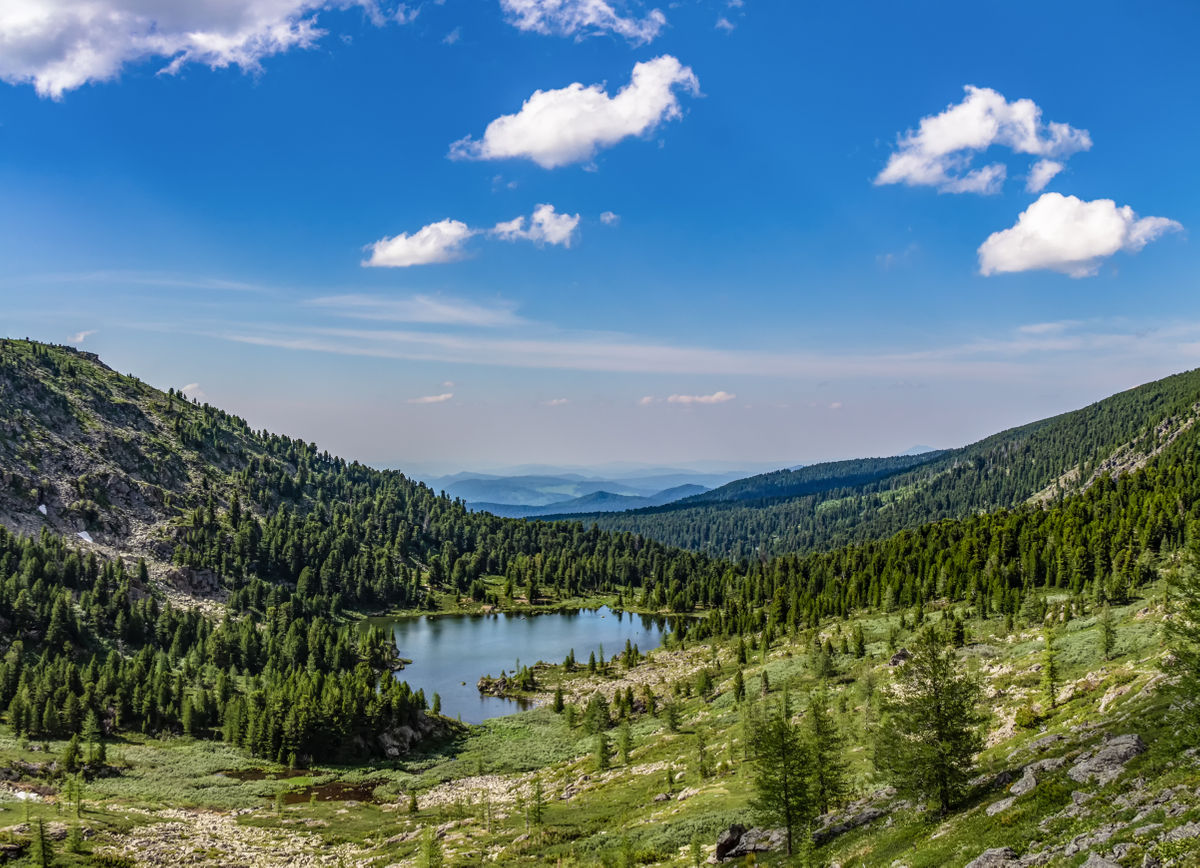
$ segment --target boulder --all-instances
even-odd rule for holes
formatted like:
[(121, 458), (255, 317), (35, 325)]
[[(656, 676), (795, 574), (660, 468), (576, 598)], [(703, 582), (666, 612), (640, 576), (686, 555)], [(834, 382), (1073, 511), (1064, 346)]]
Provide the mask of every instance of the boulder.
[(990, 804), (986, 809), (986, 815), (993, 816), (1006, 810), (1012, 806), (1015, 801), (1016, 796), (1010, 796)]
[(905, 648), (901, 648), (890, 658), (889, 665), (895, 667), (907, 662), (912, 656), (910, 652)]
[(1092, 852), (1086, 861), (1082, 864), (1081, 868), (1122, 868), (1119, 864), (1102, 857)]
[(975, 859), (968, 863), (964, 868), (1010, 868), (1019, 864), (1016, 852), (1009, 847), (987, 849)]
[(1137, 734), (1129, 734), (1112, 738), (1095, 751), (1084, 755), (1067, 773), (1070, 778), (1081, 783), (1094, 779), (1102, 785), (1106, 785), (1123, 773), (1125, 766), (1130, 760), (1146, 751), (1146, 745)]
[(786, 848), (787, 834), (785, 829), (762, 829), (757, 827), (748, 830), (743, 834), (735, 847), (728, 854), (728, 858), (741, 858), (752, 853), (767, 852)]
[(740, 824), (733, 824), (718, 837), (715, 850), (715, 857), (717, 861), (723, 860), (738, 844), (746, 831), (745, 827)]

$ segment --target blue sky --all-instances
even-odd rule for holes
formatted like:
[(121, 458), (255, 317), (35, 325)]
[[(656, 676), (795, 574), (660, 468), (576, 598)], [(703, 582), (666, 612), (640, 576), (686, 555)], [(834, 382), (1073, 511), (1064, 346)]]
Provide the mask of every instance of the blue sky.
[(1153, 17), (1125, 3), (827, 4), (709, 0), (662, 5), (618, 0), (450, 0), (403, 5), (305, 0), (195, 0), (181, 12), (171, 0), (12, 0), (0, 12), (0, 332), (80, 345), (157, 385), (181, 387), (264, 425), (376, 464), (445, 470), (527, 463), (792, 463), (961, 443), (1200, 363), (1200, 306), (1191, 231), (1200, 223), (1195, 176), (1198, 7), (1189, 2), (1155, 4)]

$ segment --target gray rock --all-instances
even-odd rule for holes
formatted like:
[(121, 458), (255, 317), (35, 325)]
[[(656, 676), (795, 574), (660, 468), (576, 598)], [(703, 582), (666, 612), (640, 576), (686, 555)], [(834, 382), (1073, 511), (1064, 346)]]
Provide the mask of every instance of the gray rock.
[(1175, 841), (1193, 838), (1200, 836), (1200, 824), (1193, 822), (1188, 822), (1167, 832), (1161, 839), (1165, 841)]
[(757, 827), (746, 831), (739, 841), (736, 847), (729, 853), (729, 857), (740, 858), (752, 853), (767, 852), (782, 849), (787, 845), (787, 831), (783, 829), (762, 829)]
[(1002, 847), (987, 850), (966, 865), (965, 868), (1014, 868), (1020, 864), (1016, 853), (1011, 847)]
[(1122, 868), (1119, 864), (1104, 858), (1092, 852), (1080, 868)]
[(717, 861), (723, 860), (738, 844), (746, 831), (745, 827), (740, 824), (733, 824), (718, 837), (714, 856)]
[(873, 807), (868, 807), (849, 815), (837, 822), (832, 822), (813, 833), (814, 843), (821, 845), (847, 832), (886, 816), (887, 812), (879, 808)]
[(1068, 770), (1068, 776), (1075, 781), (1083, 783), (1094, 779), (1102, 785), (1108, 784), (1122, 774), (1127, 763), (1135, 757), (1146, 751), (1146, 745), (1137, 734), (1129, 734), (1115, 737), (1105, 743), (1091, 755), (1087, 755)]
[(910, 652), (905, 648), (901, 648), (890, 658), (889, 665), (895, 667), (907, 662), (912, 656)]
[(993, 816), (1006, 810), (1012, 806), (1015, 801), (1016, 796), (1010, 796), (990, 804), (986, 809), (986, 815)]

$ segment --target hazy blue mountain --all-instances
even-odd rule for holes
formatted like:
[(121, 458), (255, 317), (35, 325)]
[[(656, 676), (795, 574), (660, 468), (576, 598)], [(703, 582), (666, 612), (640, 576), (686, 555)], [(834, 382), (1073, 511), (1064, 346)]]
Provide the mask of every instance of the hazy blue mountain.
[(663, 490), (649, 496), (638, 496), (599, 491), (587, 495), (542, 506), (479, 502), (467, 503), (470, 508), (477, 511), (485, 511), (501, 517), (522, 518), (571, 515), (579, 513), (609, 512), (665, 505), (684, 498), (704, 493), (707, 489), (700, 485), (686, 484)]

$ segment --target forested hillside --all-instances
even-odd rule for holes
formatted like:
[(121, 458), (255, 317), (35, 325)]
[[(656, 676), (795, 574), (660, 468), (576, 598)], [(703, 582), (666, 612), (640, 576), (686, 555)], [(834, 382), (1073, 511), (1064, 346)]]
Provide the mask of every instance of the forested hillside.
[(1085, 488), (1105, 472), (1119, 473), (1135, 468), (1193, 424), (1200, 406), (1200, 371), (1190, 371), (1128, 390), (1079, 410), (1011, 429), (958, 449), (915, 456), (838, 462), (766, 474), (734, 482), (693, 498), (657, 508), (573, 517), (605, 529), (636, 532), (668, 544), (739, 559), (832, 548), (849, 542), (881, 538), (924, 523), (1016, 506), (1035, 497), (1052, 498)]
[[(379, 471), (334, 457), (311, 444), (251, 429), (242, 419), (111, 371), (91, 355), (25, 341), (2, 341), (0, 356), (0, 522), (24, 537), (0, 529), (0, 624), (10, 639), (0, 677), (0, 699), (18, 732), (43, 737), (79, 733), (85, 720), (100, 720), (103, 729), (219, 735), (264, 757), (304, 759), (381, 751), (380, 735), (419, 725), (426, 699), (391, 678), (394, 652), (380, 635), (357, 631), (341, 616), (352, 610), (423, 607), (435, 593), (485, 598), (484, 576), (500, 577), (529, 604), (618, 586), (637, 587), (659, 605), (691, 606), (684, 586), (716, 566), (698, 556), (635, 538), (564, 524), (529, 523), (476, 513), (395, 471)], [(182, 608), (164, 603), (162, 591), (182, 589)]]

